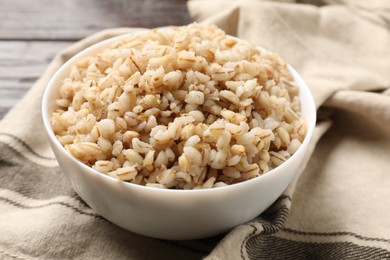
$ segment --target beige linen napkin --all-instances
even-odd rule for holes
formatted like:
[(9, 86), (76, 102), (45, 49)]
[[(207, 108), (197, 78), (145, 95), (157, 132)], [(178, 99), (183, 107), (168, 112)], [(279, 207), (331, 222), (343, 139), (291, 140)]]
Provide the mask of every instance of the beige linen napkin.
[(279, 54), (301, 74), (312, 90), (319, 112), (319, 118), (312, 146), (312, 155), (304, 171), (266, 212), (249, 223), (237, 227), (227, 234), (207, 239), (192, 241), (167, 241), (144, 237), (121, 229), (98, 216), (79, 199), (60, 170), (51, 152), (43, 130), (40, 113), (41, 97), (47, 82), (59, 66), (76, 53), (95, 42), (137, 29), (116, 29), (100, 32), (71, 46), (57, 55), (42, 77), (0, 123), (0, 259), (165, 259), (198, 259), (206, 256), (210, 259), (345, 259), (349, 258), (378, 259), (390, 258), (390, 50), (390, 3), (385, 1), (378, 1), (368, 7), (364, 0), (326, 5), (325, 1), (314, 1), (322, 6), (249, 0), (245, 1), (189, 1), (189, 10), (195, 20), (218, 25), (229, 33), (249, 40)]

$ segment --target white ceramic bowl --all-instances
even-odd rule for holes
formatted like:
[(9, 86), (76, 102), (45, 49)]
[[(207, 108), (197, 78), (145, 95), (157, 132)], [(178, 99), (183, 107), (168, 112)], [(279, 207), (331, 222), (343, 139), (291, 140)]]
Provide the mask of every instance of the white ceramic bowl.
[(50, 117), (55, 107), (55, 101), (59, 95), (59, 89), (63, 79), (69, 75), (71, 66), (81, 58), (96, 54), (104, 48), (108, 47), (115, 41), (128, 37), (128, 34), (106, 40), (96, 44), (82, 51), (66, 62), (54, 75), (46, 88), (43, 98), (42, 110), (44, 125), (53, 151), (64, 174), (68, 177), (77, 193), (95, 212), (115, 224), (123, 228), (136, 233), (156, 238), (181, 240), (202, 238), (222, 233), (236, 226), (251, 220), (260, 214), (276, 200), (286, 188), (298, 171), (302, 163), (315, 127), (316, 115), (316, 110), (312, 96), (308, 87), (303, 80), (293, 68), (288, 66), (299, 87), (303, 118), (308, 122), (308, 132), (306, 138), (297, 152), (282, 165), (259, 177), (240, 183), (228, 186), (203, 190), (174, 190), (153, 188), (120, 181), (96, 171), (80, 162), (69, 154), (59, 142), (52, 131), (50, 123)]

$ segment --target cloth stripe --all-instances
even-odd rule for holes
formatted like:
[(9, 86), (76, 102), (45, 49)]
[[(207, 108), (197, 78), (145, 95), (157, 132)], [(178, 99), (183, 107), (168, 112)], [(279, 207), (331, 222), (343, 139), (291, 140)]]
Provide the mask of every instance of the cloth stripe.
[(64, 202), (59, 201), (47, 203), (42, 205), (36, 206), (31, 206), (26, 204), (22, 204), (14, 201), (8, 198), (6, 198), (2, 196), (0, 196), (0, 201), (4, 202), (5, 203), (10, 204), (16, 207), (18, 207), (24, 209), (37, 209), (51, 206), (56, 205), (60, 205), (73, 210), (74, 211), (80, 214), (90, 216), (99, 219), (103, 219), (102, 217), (98, 215), (93, 213), (85, 212), (81, 210), (76, 207)]
[(2, 133), (4, 134), (0, 134), (0, 143), (8, 146), (19, 153), (26, 159), (37, 164), (47, 167), (57, 167), (58, 163), (55, 158), (43, 156), (37, 153), (29, 146), (23, 141), (19, 138), (14, 138), (16, 137), (10, 134), (6, 134)]
[(51, 160), (56, 160), (56, 158), (54, 157), (49, 157), (41, 155), (34, 151), (28, 144), (18, 137), (9, 133), (1, 133), (0, 131), (0, 136), (5, 136), (10, 137), (25, 148), (31, 153), (36, 156), (42, 159)]
[(390, 252), (384, 249), (365, 246), (360, 246), (350, 242), (336, 242), (320, 243), (300, 242), (292, 241), (272, 236), (254, 236), (248, 240), (246, 248), (248, 255), (251, 259), (317, 259), (363, 259), (390, 259)]
[(337, 232), (311, 232), (296, 230), (290, 228), (284, 227), (280, 230), (286, 232), (299, 235), (320, 236), (328, 237), (333, 236), (351, 236), (362, 240), (369, 241), (376, 241), (390, 243), (390, 239), (379, 238), (375, 238), (363, 236), (352, 232), (345, 232), (341, 231)]

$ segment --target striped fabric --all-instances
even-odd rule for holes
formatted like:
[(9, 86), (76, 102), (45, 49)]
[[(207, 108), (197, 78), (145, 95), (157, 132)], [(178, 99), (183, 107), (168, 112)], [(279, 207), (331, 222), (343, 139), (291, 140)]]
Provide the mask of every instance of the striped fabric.
[(170, 241), (148, 238), (123, 230), (97, 215), (79, 198), (57, 165), (44, 134), (40, 113), (41, 96), (48, 80), (65, 61), (84, 48), (103, 39), (135, 30), (131, 29), (114, 29), (101, 32), (79, 42), (58, 54), (41, 78), (0, 123), (0, 259), (251, 259), (390, 259), (390, 79), (389, 75), (390, 61), (390, 6), (387, 1), (377, 1), (375, 5), (365, 6), (363, 1), (348, 1), (334, 5), (325, 5), (326, 1), (320, 1), (322, 6), (259, 1), (189, 1), (189, 10), (195, 20), (217, 24), (228, 32), (250, 40), (278, 53), (300, 72), (311, 88), (317, 104), (319, 118), (306, 167), (274, 204), (254, 220), (219, 236), (193, 241)]

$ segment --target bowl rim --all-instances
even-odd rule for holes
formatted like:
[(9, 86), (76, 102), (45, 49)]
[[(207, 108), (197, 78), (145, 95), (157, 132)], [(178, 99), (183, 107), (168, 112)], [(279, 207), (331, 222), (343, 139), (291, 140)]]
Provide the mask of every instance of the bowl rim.
[[(289, 166), (299, 154), (303, 153), (304, 147), (308, 146), (312, 138), (316, 122), (316, 108), (313, 96), (307, 84), (294, 68), (287, 63), (287, 68), (292, 75), (300, 91), (306, 92), (307, 98), (305, 102), (309, 108), (308, 116), (305, 118), (308, 129), (303, 142), (296, 152), (284, 162), (275, 168), (257, 177), (234, 184), (219, 187), (204, 189), (191, 189), (187, 190), (181, 189), (166, 189), (147, 186), (119, 180), (105, 174), (99, 172), (78, 160), (69, 153), (60, 143), (56, 137), (50, 123), (50, 117), (49, 104), (50, 102), (49, 97), (53, 91), (58, 91), (58, 87), (55, 87), (57, 82), (67, 68), (73, 65), (76, 61), (85, 56), (85, 53), (95, 50), (103, 50), (109, 48), (108, 44), (112, 44), (117, 41), (143, 34), (151, 31), (151, 29), (127, 33), (117, 36), (111, 37), (93, 44), (82, 50), (69, 59), (61, 65), (50, 79), (46, 86), (43, 94), (41, 110), (44, 127), (51, 144), (56, 146), (63, 154), (75, 164), (83, 169), (87, 172), (98, 176), (109, 182), (118, 182), (130, 189), (138, 189), (147, 192), (180, 193), (200, 194), (213, 193), (237, 189), (250, 185), (254, 185), (263, 179), (276, 174), (280, 170)], [(240, 41), (245, 40), (231, 35), (226, 36)], [(255, 45), (262, 51), (271, 52), (261, 46)], [(158, 29), (169, 30), (169, 27), (158, 28)], [(308, 121), (310, 118), (313, 120)]]

